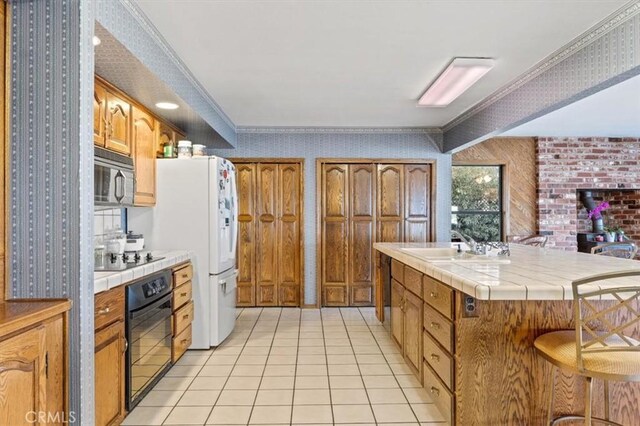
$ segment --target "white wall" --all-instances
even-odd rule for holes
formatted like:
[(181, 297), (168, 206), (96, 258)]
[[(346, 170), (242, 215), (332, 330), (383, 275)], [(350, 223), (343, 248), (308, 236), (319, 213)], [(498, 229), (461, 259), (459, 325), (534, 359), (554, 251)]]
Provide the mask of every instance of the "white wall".
[(314, 304), (316, 296), (316, 178), (315, 162), (317, 158), (373, 158), (430, 159), (436, 160), (436, 239), (449, 241), (451, 189), (451, 156), (440, 152), (438, 145), (439, 135), (431, 135), (412, 131), (400, 132), (395, 133), (381, 132), (358, 133), (304, 132), (290, 132), (238, 133), (237, 149), (227, 149), (213, 150), (212, 154), (227, 157), (305, 158), (304, 194), (305, 304)]

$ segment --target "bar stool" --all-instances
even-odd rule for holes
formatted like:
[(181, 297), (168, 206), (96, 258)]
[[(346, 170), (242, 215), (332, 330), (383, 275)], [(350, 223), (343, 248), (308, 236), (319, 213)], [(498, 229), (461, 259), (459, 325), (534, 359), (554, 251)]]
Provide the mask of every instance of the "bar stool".
[(513, 241), (513, 243), (531, 246), (541, 247), (545, 247), (548, 240), (548, 237), (544, 235), (536, 235), (532, 235), (524, 236)]
[(596, 246), (591, 249), (591, 253), (594, 254), (614, 257), (630, 259), (634, 259), (638, 249), (635, 243), (629, 241), (625, 242), (614, 242), (602, 244)]
[[(630, 270), (592, 276), (572, 282), (574, 305), (575, 330), (566, 330), (547, 333), (538, 337), (534, 343), (537, 353), (551, 364), (548, 386), (550, 390), (548, 413), (548, 424), (552, 425), (567, 420), (584, 419), (586, 425), (590, 426), (593, 419), (611, 425), (620, 425), (609, 420), (609, 381), (640, 382), (640, 341), (624, 334), (624, 330), (640, 321), (640, 274), (640, 270)], [(586, 378), (585, 412), (584, 416), (570, 415), (553, 418), (553, 404), (555, 375), (558, 368)], [(604, 380), (604, 399), (605, 419), (592, 417), (592, 387), (594, 378)], [(616, 302), (612, 304), (592, 303), (600, 300)], [(615, 279), (625, 279), (622, 281), (608, 281)], [(611, 320), (616, 317), (625, 319)]]

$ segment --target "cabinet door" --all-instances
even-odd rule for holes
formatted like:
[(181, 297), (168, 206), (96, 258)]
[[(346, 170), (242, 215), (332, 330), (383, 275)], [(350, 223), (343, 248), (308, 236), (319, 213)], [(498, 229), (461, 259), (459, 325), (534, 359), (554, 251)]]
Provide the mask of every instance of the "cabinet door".
[(125, 415), (125, 335), (124, 322), (120, 320), (95, 334), (95, 405), (96, 419), (95, 424), (99, 426), (119, 424)]
[(430, 193), (430, 179), (431, 169), (430, 165), (420, 164), (410, 164), (405, 166), (404, 172), (405, 184), (405, 219), (404, 242), (426, 242), (431, 240), (430, 229), (430, 206), (431, 202)]
[(419, 378), (422, 365), (422, 337), (423, 321), (422, 311), (423, 303), (421, 299), (408, 291), (405, 291), (404, 295), (405, 299), (404, 308), (404, 331), (403, 335), (404, 343), (404, 353), (406, 362), (414, 371)]
[(156, 151), (155, 153), (156, 157), (163, 157), (164, 155), (163, 145), (166, 143), (170, 143), (174, 145), (175, 149), (176, 143), (174, 137), (175, 132), (164, 122), (158, 122), (158, 134), (156, 147)]
[(277, 251), (277, 225), (276, 221), (277, 209), (277, 164), (258, 164), (257, 177), (257, 191), (258, 195), (257, 222), (258, 257), (257, 262), (257, 306), (277, 306), (277, 260), (279, 255)]
[(106, 135), (105, 148), (127, 155), (131, 154), (131, 105), (123, 99), (107, 91)]
[(404, 314), (402, 308), (403, 300), (405, 292), (403, 287), (399, 282), (392, 278), (391, 291), (391, 334), (392, 338), (401, 349), (403, 347), (404, 331)]
[(94, 94), (93, 111), (94, 145), (105, 147), (105, 136), (106, 104), (107, 103), (106, 96), (106, 89), (96, 80), (94, 83)]
[[(31, 412), (46, 412), (46, 401), (47, 393), (45, 333), (45, 326), (40, 326), (9, 339), (0, 342), (0, 425), (20, 425), (29, 423), (25, 420), (25, 414)], [(43, 423), (36, 421), (38, 425)]]
[(237, 306), (248, 307), (256, 305), (256, 290), (255, 286), (256, 258), (256, 240), (255, 236), (256, 222), (255, 212), (256, 212), (255, 194), (256, 184), (256, 164), (236, 164), (236, 174), (238, 198), (238, 218), (239, 228), (237, 258), (238, 275), (237, 284)]
[(133, 139), (134, 153), (135, 181), (134, 205), (149, 206), (155, 205), (156, 180), (155, 121), (153, 117), (147, 113), (135, 107), (133, 109)]
[(403, 165), (390, 164), (392, 165), (378, 164), (377, 207), (377, 215), (378, 225), (377, 240), (383, 242), (403, 242), (404, 202), (404, 169)]
[(348, 220), (349, 185), (348, 172), (348, 166), (343, 164), (327, 164), (323, 166), (321, 199), (322, 207), (322, 279), (323, 306), (348, 306), (348, 243), (349, 239)]
[(278, 229), (278, 302), (279, 306), (300, 306), (301, 268), (300, 224), (301, 220), (300, 201), (301, 192), (300, 187), (300, 166), (296, 164), (278, 164), (278, 219), (277, 223)]
[(374, 231), (375, 185), (376, 179), (375, 166), (371, 164), (353, 164), (349, 166), (350, 189), (350, 210), (349, 217), (350, 221), (349, 246), (349, 288), (350, 306), (370, 306), (373, 302), (373, 284), (374, 276), (373, 253)]

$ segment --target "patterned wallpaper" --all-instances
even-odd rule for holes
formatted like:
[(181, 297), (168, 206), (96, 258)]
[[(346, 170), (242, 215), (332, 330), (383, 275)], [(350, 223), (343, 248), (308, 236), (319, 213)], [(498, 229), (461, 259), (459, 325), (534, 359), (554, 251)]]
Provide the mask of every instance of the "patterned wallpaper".
[(91, 39), (93, 32), (93, 0), (12, 0), (10, 4), (11, 22), (11, 57), (9, 155), (10, 177), (8, 232), (9, 261), (8, 283), (11, 297), (32, 298), (70, 298), (73, 302), (70, 321), (70, 408), (81, 421), (91, 424), (94, 418), (93, 409), (93, 379), (93, 255), (92, 251), (93, 203), (93, 152), (92, 135), (93, 49)]
[[(147, 68), (168, 86), (226, 140), (233, 147), (236, 143), (236, 135), (235, 126), (221, 109), (197, 81), (168, 44), (135, 4), (129, 0), (97, 0), (96, 20), (108, 31)], [(114, 77), (115, 70), (109, 70), (112, 74), (110, 78), (115, 79), (121, 84), (128, 79), (136, 79), (135, 75), (128, 73)]]
[(536, 118), (632, 77), (640, 74), (640, 0), (631, 3), (617, 15), (586, 35), (564, 51), (561, 60), (549, 59), (553, 65), (497, 100), (482, 102), (480, 107), (476, 108), (444, 127), (444, 147), (447, 152), (477, 140), (497, 135), (518, 125)]
[(305, 304), (315, 304), (316, 238), (316, 177), (315, 162), (317, 158), (343, 157), (348, 158), (408, 158), (435, 159), (437, 176), (436, 207), (436, 236), (438, 240), (449, 240), (451, 184), (451, 156), (440, 152), (439, 146), (441, 135), (414, 131), (381, 131), (373, 129), (369, 131), (353, 132), (321, 131), (317, 129), (311, 133), (300, 130), (284, 132), (284, 130), (260, 133), (252, 131), (239, 132), (237, 149), (211, 150), (212, 154), (227, 157), (256, 157), (281, 158), (288, 157), (305, 159), (304, 170), (304, 204)]

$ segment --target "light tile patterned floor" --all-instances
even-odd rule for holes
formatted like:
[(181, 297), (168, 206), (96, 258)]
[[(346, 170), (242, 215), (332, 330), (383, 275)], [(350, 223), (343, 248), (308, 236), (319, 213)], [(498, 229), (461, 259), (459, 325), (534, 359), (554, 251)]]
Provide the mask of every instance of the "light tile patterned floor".
[(320, 310), (303, 310), (295, 308), (250, 308), (240, 310), (235, 330), (220, 347), (209, 351), (188, 351), (124, 421), (123, 425), (241, 425), (293, 424), (297, 425), (338, 424), (390, 424), (401, 425), (435, 424), (443, 421), (428, 395), (413, 376), (386, 331), (376, 319), (373, 308), (327, 308)]

